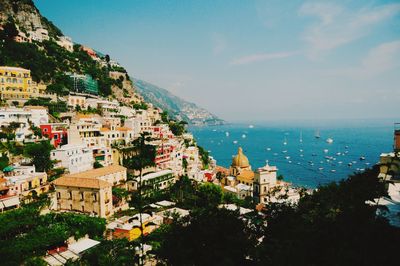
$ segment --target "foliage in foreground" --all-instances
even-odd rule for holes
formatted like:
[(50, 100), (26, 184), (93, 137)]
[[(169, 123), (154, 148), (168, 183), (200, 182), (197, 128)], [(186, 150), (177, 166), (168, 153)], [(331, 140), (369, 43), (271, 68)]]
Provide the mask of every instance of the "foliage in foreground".
[(91, 217), (84, 215), (68, 213), (51, 213), (44, 215), (40, 215), (40, 208), (34, 205), (29, 205), (18, 209), (10, 211), (0, 214), (0, 252), (1, 264), (8, 265), (19, 265), (24, 261), (32, 259), (31, 264), (38, 260), (33, 257), (43, 256), (48, 250), (64, 244), (65, 240), (72, 236), (76, 238), (80, 238), (87, 234), (93, 238), (100, 238), (105, 230), (105, 220), (100, 218)]

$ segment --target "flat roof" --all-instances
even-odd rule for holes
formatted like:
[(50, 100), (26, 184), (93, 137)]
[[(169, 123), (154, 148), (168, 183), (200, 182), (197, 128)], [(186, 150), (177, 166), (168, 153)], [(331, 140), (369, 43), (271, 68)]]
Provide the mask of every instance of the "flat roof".
[(57, 186), (75, 187), (88, 188), (96, 188), (98, 189), (110, 187), (113, 185), (110, 183), (99, 179), (91, 178), (83, 178), (71, 177), (63, 176), (53, 181), (53, 184)]
[(68, 248), (68, 249), (77, 254), (79, 254), (99, 244), (100, 244), (100, 242), (92, 239), (86, 238), (85, 239), (79, 240), (75, 243), (69, 245)]
[(173, 174), (173, 171), (171, 170), (164, 170), (157, 172), (144, 175), (142, 178), (142, 182), (143, 181), (151, 179), (165, 175), (169, 174)]
[(74, 174), (65, 175), (65, 177), (85, 178), (96, 178), (115, 173), (123, 171), (126, 171), (126, 168), (122, 166), (118, 165), (110, 165), (112, 166), (108, 166), (95, 169), (89, 170), (82, 172)]

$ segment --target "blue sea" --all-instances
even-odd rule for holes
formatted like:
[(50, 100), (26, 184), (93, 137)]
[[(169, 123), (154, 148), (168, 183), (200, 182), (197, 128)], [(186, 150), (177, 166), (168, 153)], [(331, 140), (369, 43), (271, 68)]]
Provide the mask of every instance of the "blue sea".
[[(279, 174), (283, 175), (285, 180), (296, 186), (302, 186), (310, 188), (333, 181), (338, 181), (357, 171), (361, 171), (378, 163), (381, 152), (391, 152), (393, 143), (393, 121), (334, 121), (315, 123), (307, 123), (303, 125), (292, 123), (284, 123), (234, 124), (221, 126), (199, 127), (193, 127), (189, 128), (197, 140), (198, 144), (206, 149), (217, 160), (217, 164), (228, 168), (232, 160), (232, 156), (236, 154), (239, 147), (242, 147), (254, 170), (266, 164), (267, 159), (269, 164), (277, 166), (279, 170)], [(328, 137), (332, 139), (332, 143), (327, 142)], [(321, 138), (315, 138), (317, 134)]]

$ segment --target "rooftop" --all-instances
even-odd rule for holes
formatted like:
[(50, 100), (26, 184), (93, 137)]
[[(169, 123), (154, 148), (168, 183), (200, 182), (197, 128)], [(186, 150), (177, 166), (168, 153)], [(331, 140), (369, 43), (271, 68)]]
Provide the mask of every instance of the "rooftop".
[(66, 177), (85, 178), (96, 178), (115, 173), (123, 171), (126, 171), (126, 168), (122, 166), (118, 165), (110, 165), (112, 166), (108, 166), (100, 168), (90, 170), (74, 174), (70, 174), (65, 176)]
[(110, 187), (112, 186), (112, 184), (102, 180), (93, 178), (83, 178), (71, 177), (63, 176), (52, 182), (56, 186), (78, 187), (83, 188), (95, 188), (100, 189)]

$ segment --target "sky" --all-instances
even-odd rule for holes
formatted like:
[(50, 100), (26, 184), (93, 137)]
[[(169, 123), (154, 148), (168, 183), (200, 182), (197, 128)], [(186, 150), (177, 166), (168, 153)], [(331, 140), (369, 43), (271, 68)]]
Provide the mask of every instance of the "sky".
[(400, 1), (374, 0), (344, 1), (218, 0), (175, 1), (169, 0), (112, 0), (34, 0), (40, 12), (59, 27), (65, 35), (72, 37), (74, 42), (84, 44), (111, 56), (127, 69), (130, 75), (162, 87), (181, 97), (207, 109), (222, 118), (231, 122), (310, 119), (359, 119), (400, 118)]

